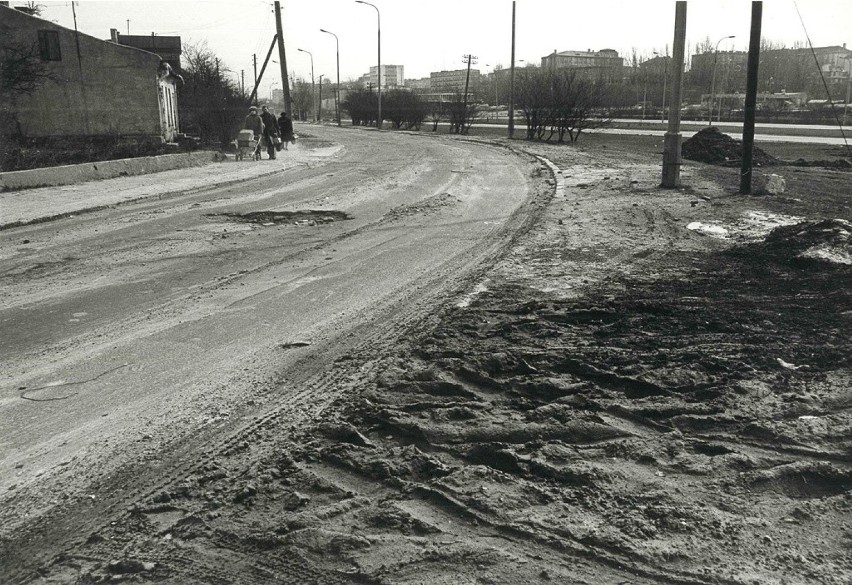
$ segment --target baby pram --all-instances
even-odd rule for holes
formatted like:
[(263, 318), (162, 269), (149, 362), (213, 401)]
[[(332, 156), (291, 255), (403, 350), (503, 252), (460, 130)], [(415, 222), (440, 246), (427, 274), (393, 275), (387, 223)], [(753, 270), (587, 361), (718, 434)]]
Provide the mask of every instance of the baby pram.
[(261, 156), (260, 149), (260, 140), (255, 140), (253, 131), (249, 129), (244, 129), (239, 132), (237, 140), (237, 147), (236, 160), (242, 160), (247, 157), (254, 160), (260, 160)]

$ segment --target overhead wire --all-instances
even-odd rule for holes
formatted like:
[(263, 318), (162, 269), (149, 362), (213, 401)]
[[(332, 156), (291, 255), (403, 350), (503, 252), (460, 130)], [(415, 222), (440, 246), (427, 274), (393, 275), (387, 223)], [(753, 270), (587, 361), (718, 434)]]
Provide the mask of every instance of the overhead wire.
[[(844, 141), (847, 150), (852, 157), (852, 149), (850, 146), (842, 124), (836, 110), (833, 106), (833, 101), (824, 75), (805, 24), (796, 0), (793, 0), (793, 3), (804, 32), (821, 80), (825, 90), (827, 99)], [(848, 104), (844, 103), (844, 108), (848, 107)]]

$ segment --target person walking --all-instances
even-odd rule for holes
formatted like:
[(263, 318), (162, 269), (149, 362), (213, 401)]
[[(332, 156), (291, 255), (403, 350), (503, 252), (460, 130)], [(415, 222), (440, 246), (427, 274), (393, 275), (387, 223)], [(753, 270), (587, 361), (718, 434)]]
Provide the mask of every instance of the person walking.
[(281, 137), (285, 150), (288, 149), (288, 143), (292, 142), (295, 143), (295, 139), (292, 120), (286, 112), (282, 112), (278, 120), (278, 125), (281, 135)]
[[(251, 106), (249, 109), (249, 113), (246, 117), (243, 126), (244, 129), (252, 130), (254, 136), (254, 140), (258, 141), (263, 133), (264, 127), (262, 119), (258, 114), (256, 106)], [(259, 158), (259, 151), (255, 149), (256, 158)], [(259, 141), (258, 143), (257, 148), (259, 148)]]
[(280, 132), (276, 118), (268, 109), (267, 105), (263, 105), (260, 117), (262, 119), (264, 126), (263, 133), (269, 159), (276, 159), (276, 148), (275, 139), (280, 137)]

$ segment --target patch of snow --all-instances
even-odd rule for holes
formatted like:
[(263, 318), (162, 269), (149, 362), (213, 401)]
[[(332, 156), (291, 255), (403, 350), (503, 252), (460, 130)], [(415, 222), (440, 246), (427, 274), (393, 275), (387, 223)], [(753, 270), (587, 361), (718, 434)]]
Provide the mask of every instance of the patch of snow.
[(473, 300), (479, 295), (487, 291), (488, 289), (486, 285), (487, 280), (475, 285), (474, 290), (464, 296), (456, 305), (456, 307), (461, 308), (465, 308), (469, 307)]
[(703, 222), (691, 222), (686, 226), (688, 230), (698, 231), (707, 235), (720, 238), (727, 238), (729, 233), (727, 229), (723, 227), (715, 225), (702, 223)]

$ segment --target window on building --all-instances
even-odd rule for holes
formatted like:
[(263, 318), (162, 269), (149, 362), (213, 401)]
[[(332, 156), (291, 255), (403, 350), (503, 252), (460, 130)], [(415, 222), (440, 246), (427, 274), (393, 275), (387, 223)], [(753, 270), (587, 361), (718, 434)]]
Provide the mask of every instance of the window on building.
[(41, 59), (45, 61), (61, 61), (61, 54), (59, 40), (59, 35), (58, 31), (52, 30), (39, 30), (38, 33), (39, 47)]

